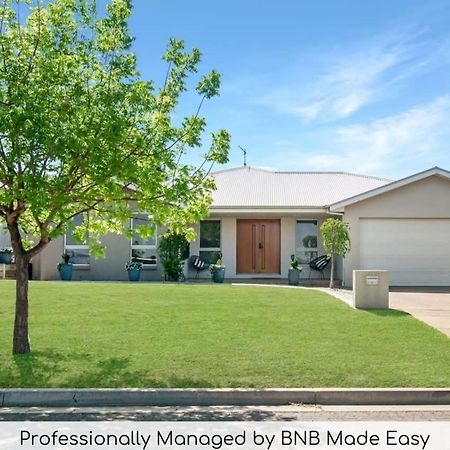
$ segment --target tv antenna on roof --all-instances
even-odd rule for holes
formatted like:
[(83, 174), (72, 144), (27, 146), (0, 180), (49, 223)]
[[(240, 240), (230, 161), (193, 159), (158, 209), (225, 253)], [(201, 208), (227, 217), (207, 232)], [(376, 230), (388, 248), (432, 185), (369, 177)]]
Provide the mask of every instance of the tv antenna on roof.
[(241, 151), (243, 152), (244, 160), (244, 167), (246, 167), (247, 166), (247, 162), (246, 158), (247, 152), (243, 147), (239, 146), (238, 146)]

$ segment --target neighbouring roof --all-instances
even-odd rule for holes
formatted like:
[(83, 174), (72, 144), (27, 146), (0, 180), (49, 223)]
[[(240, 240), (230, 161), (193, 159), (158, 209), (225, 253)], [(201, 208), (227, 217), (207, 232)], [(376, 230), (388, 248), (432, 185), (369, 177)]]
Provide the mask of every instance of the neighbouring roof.
[(432, 168), (412, 175), (399, 180), (388, 183), (365, 192), (360, 193), (350, 197), (342, 199), (329, 206), (331, 211), (342, 211), (347, 206), (373, 197), (399, 188), (432, 176), (439, 176), (444, 178), (450, 180), (450, 172), (437, 166)]
[(213, 202), (212, 209), (220, 208), (323, 208), (339, 201), (390, 183), (390, 180), (370, 176), (341, 172), (282, 172), (250, 167), (240, 167), (216, 172), (212, 174), (215, 178), (217, 189), (213, 194)]

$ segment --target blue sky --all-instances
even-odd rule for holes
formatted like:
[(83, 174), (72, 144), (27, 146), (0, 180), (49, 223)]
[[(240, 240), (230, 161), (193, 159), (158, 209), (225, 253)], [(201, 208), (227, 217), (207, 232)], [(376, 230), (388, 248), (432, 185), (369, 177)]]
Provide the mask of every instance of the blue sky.
[[(203, 54), (201, 72), (214, 68), (223, 74), (221, 96), (207, 104), (203, 110), (210, 130), (226, 127), (232, 135), (232, 148), (229, 166), (242, 165), (242, 157), (238, 145), (247, 148), (249, 165), (285, 170), (341, 170), (397, 178), (437, 165), (450, 170), (450, 1), (385, 0), (369, 1), (308, 0), (261, 1), (251, 0), (213, 2), (201, 0), (134, 0), (134, 13), (130, 24), (143, 77), (161, 81), (165, 66), (159, 61), (170, 36), (185, 39), (187, 47), (199, 47)], [(178, 113), (180, 117), (194, 110), (192, 98), (188, 96)]]

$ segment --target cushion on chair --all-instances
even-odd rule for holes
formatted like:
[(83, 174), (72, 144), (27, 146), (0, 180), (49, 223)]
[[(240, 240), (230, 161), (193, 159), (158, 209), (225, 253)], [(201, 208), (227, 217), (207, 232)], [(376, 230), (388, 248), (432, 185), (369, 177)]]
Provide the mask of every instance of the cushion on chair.
[(327, 266), (330, 261), (331, 257), (330, 259), (327, 255), (323, 255), (321, 256), (316, 258), (309, 263), (310, 268), (314, 270), (323, 271)]
[(193, 256), (191, 260), (191, 265), (198, 270), (203, 270), (205, 267), (205, 262), (198, 257), (199, 256)]

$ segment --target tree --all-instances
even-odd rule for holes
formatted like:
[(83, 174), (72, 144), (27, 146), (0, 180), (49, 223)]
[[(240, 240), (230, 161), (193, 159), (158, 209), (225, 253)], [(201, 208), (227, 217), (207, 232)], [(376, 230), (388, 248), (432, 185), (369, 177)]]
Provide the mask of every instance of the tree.
[[(172, 116), (183, 92), (187, 90), (187, 80), (197, 72), (201, 55), (199, 50), (186, 51), (182, 40), (171, 39), (163, 59), (167, 64), (166, 80), (159, 89), (150, 81), (143, 80), (137, 68), (127, 21), (131, 13), (131, 0), (111, 0), (104, 15), (98, 14), (94, 0), (2, 0), (0, 15), (0, 220), (6, 221), (16, 262), (16, 309), (13, 343), (13, 354), (29, 353), (30, 349), (28, 334), (28, 263), (54, 239), (64, 234), (75, 216), (84, 214), (86, 220), (74, 230), (78, 240), (87, 242), (93, 255), (99, 256), (104, 252), (99, 238), (107, 232), (130, 233), (127, 225), (133, 206), (150, 214), (154, 223), (193, 238), (193, 231), (187, 226), (207, 214), (214, 183), (208, 175), (214, 163), (224, 163), (228, 160), (229, 134), (224, 129), (213, 133), (202, 163), (196, 167), (184, 162), (187, 150), (201, 147), (206, 121), (200, 114), (202, 103), (219, 94), (220, 76), (215, 70), (199, 79), (196, 89), (200, 103), (195, 113), (177, 124), (173, 123)], [(140, 232), (151, 235), (153, 227)]]
[(349, 234), (349, 230), (350, 228), (349, 223), (333, 218), (329, 218), (323, 222), (320, 228), (323, 240), (323, 244), (328, 256), (331, 258), (330, 282), (329, 287), (334, 289), (334, 262), (335, 256), (340, 256), (344, 257), (350, 251), (351, 245)]

